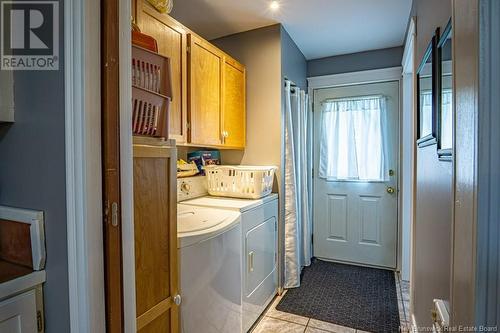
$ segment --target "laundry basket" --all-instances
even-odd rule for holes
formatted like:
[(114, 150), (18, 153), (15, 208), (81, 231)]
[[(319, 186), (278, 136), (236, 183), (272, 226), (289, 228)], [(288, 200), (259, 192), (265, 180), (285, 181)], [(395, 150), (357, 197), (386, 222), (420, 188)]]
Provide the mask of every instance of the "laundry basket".
[(209, 195), (218, 196), (253, 199), (261, 198), (271, 193), (273, 185), (275, 170), (278, 168), (274, 166), (222, 166), (210, 165), (205, 167)]

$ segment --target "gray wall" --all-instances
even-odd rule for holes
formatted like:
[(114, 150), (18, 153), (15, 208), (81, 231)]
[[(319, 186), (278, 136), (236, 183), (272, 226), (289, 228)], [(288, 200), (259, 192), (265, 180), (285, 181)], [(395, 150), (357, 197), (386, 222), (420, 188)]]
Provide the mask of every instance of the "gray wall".
[[(431, 315), (430, 310), (433, 306), (433, 298), (450, 299), (451, 236), (452, 204), (452, 163), (439, 161), (435, 144), (427, 147), (417, 149), (416, 197), (417, 203), (414, 231), (413, 274), (411, 282), (413, 286), (412, 303), (412, 312), (415, 316), (418, 326), (431, 326)], [(415, 67), (418, 67), (426, 48), (434, 33), (436, 27), (445, 27), (451, 15), (451, 0), (438, 1), (432, 0), (413, 0), (412, 16), (417, 16), (417, 50)]]
[(210, 41), (246, 66), (247, 79), (246, 84), (246, 114), (247, 128), (246, 147), (245, 151), (222, 151), (223, 164), (280, 165), (281, 153), (281, 55), (280, 24), (270, 26), (236, 34)]
[(282, 75), (292, 81), (298, 86), (302, 89), (307, 89), (307, 63), (306, 59), (300, 50), (290, 36), (283, 26), (281, 26), (281, 61)]
[(401, 47), (397, 47), (363, 52), (315, 59), (307, 61), (307, 76), (309, 77), (343, 73), (391, 67), (401, 66), (401, 62), (404, 49), (401, 45)]
[[(500, 324), (500, 210), (498, 206), (500, 199), (500, 133), (498, 129), (500, 125), (500, 96), (498, 92), (500, 88), (500, 64), (498, 60), (500, 56), (500, 26), (497, 21), (500, 16), (500, 2), (496, 0), (480, 0), (479, 5), (479, 62), (478, 125), (477, 178), (477, 201), (477, 251), (476, 256), (477, 264), (476, 271), (475, 288), (476, 297), (475, 306), (475, 325), (494, 326)], [(459, 270), (463, 269), (466, 263), (455, 260)], [(458, 260), (461, 253), (455, 252)], [(463, 321), (457, 320), (463, 325)], [(460, 82), (460, 87), (464, 85)]]
[(63, 24), (64, 2), (60, 1), (60, 71), (17, 71), (14, 75), (14, 83), (15, 123), (11, 125), (0, 124), (0, 205), (5, 205), (44, 211), (47, 258), (46, 265), (47, 281), (44, 286), (44, 295), (46, 326), (46, 332), (69, 332), (69, 316), (66, 211), (65, 158), (64, 70), (63, 62), (64, 58)]

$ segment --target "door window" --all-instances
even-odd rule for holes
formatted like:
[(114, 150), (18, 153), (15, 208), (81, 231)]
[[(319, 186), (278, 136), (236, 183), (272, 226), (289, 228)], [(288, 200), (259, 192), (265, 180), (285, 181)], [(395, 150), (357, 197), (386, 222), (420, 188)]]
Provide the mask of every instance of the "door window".
[(386, 101), (384, 96), (366, 96), (351, 98), (333, 99), (324, 101), (322, 110), (320, 132), (319, 177), (331, 181), (384, 181), (386, 177), (386, 150), (384, 130), (386, 111)]

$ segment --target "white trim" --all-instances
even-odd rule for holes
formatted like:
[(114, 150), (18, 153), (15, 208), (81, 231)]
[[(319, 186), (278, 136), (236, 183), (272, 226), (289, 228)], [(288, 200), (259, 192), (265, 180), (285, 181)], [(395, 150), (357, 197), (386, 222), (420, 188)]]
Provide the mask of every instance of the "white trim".
[(66, 186), (68, 263), (70, 327), (72, 333), (89, 332), (105, 332), (105, 317), (102, 220), (101, 146), (100, 123), (101, 114), (100, 93), (100, 0), (74, 0), (65, 2), (64, 22), (65, 64), (65, 132), (66, 154)]
[(131, 15), (131, 1), (122, 1), (119, 7), (119, 35), (120, 33), (119, 43), (120, 109), (120, 161), (121, 183), (122, 242), (123, 290), (124, 332), (129, 333), (136, 333), (135, 265), (133, 211), (133, 174), (132, 131), (129, 129), (132, 122), (132, 100), (131, 47), (130, 19)]
[(402, 73), (402, 67), (392, 67), (391, 68), (387, 68), (354, 72), (321, 76), (311, 77), (307, 78), (310, 89), (328, 88), (337, 86), (356, 85), (360, 84), (382, 82), (396, 80), (400, 80)]
[[(403, 74), (402, 89), (401, 134), (400, 132), (402, 147), (400, 151), (401, 157), (401, 167), (400, 171), (401, 179), (401, 205), (400, 209), (401, 213), (401, 273), (403, 280), (411, 280), (412, 276), (412, 270), (411, 266), (412, 258), (412, 244), (414, 243), (412, 239), (413, 231), (412, 231), (414, 211), (415, 168), (415, 157), (416, 152), (414, 143), (416, 139), (414, 102), (415, 86), (414, 69), (416, 45), (416, 17), (411, 17), (402, 60), (402, 70)], [(409, 179), (409, 187), (404, 186), (404, 179)], [(409, 250), (409, 255), (404, 255), (405, 248)], [(407, 82), (411, 82), (410, 87), (406, 87)], [(409, 272), (405, 264), (408, 260)], [(404, 146), (411, 151), (404, 150)], [(407, 171), (406, 165), (410, 164)], [(409, 198), (409, 207), (407, 207), (408, 201)], [(405, 233), (410, 233), (406, 237)], [(409, 104), (410, 110), (407, 110)], [(406, 93), (410, 93), (409, 97)], [(410, 101), (405, 100), (410, 98)]]
[[(401, 131), (402, 109), (402, 67), (391, 67), (387, 68), (378, 69), (354, 72), (312, 77), (308, 77), (308, 92), (310, 97), (314, 102), (314, 90), (326, 88), (332, 88), (345, 86), (366, 84), (373, 83), (380, 83), (394, 81), (398, 81), (399, 103), (398, 118), (399, 116), (397, 133), (399, 143), (398, 150), (398, 181), (397, 188), (401, 187), (401, 168), (402, 164), (401, 155), (401, 145), (402, 141)], [(396, 271), (400, 271), (401, 267), (401, 247), (402, 249), (401, 237), (402, 221), (400, 213), (401, 207), (401, 191), (398, 190), (397, 215), (397, 229), (396, 266)]]
[(416, 39), (416, 17), (411, 17), (409, 27), (406, 38), (404, 51), (402, 59), (403, 73), (413, 73), (414, 71), (413, 65), (414, 61), (414, 43)]

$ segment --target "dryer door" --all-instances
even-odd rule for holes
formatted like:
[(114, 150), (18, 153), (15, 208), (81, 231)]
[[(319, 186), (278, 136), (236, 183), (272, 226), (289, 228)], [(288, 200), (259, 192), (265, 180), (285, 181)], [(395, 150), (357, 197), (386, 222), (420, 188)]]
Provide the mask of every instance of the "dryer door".
[(247, 231), (245, 239), (246, 267), (246, 286), (245, 284), (246, 297), (253, 293), (258, 286), (269, 276), (274, 272), (276, 265), (276, 218), (273, 216), (262, 223)]

